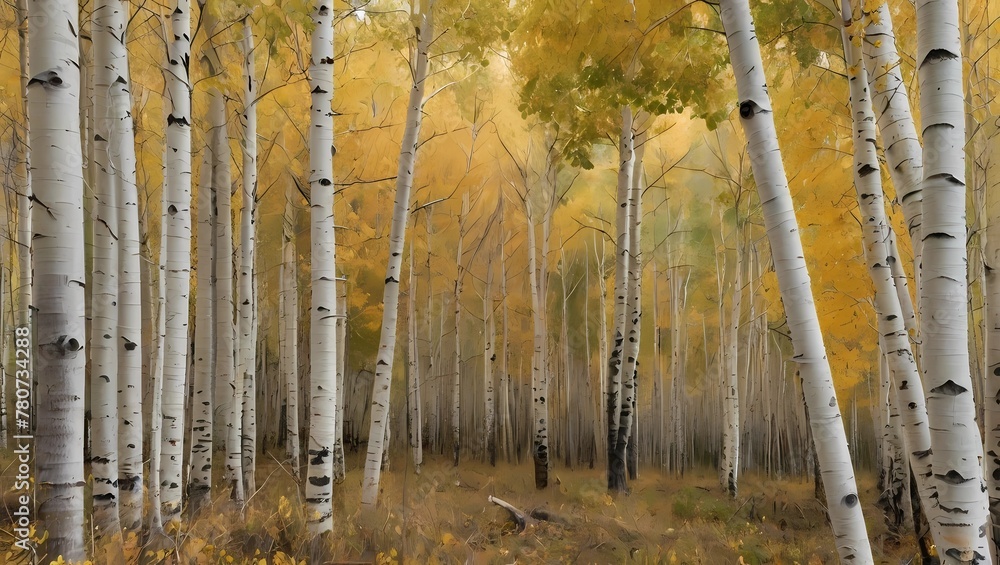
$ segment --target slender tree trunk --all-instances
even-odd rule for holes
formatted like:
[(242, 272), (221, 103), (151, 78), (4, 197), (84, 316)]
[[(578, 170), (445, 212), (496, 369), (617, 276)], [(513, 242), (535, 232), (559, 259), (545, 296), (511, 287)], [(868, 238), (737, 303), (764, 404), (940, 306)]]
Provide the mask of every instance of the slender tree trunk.
[(383, 317), (372, 403), (369, 445), (362, 487), (362, 506), (372, 510), (376, 504), (380, 477), (384, 435), (389, 411), (389, 397), (393, 362), (394, 358), (400, 274), (406, 224), (422, 115), (423, 95), (427, 74), (428, 50), (433, 37), (433, 0), (428, 0), (423, 13), (414, 13), (417, 44), (415, 58), (412, 63), (413, 81), (407, 108), (406, 122), (397, 171), (396, 194), (390, 238), (389, 258), (385, 280)]
[(191, 88), (188, 65), (190, 54), (190, 4), (188, 0), (175, 0), (171, 16), (172, 39), (168, 44), (166, 75), (169, 113), (167, 117), (164, 199), (167, 220), (162, 229), (166, 232), (165, 263), (165, 286), (166, 298), (162, 402), (163, 422), (160, 470), (162, 504), (164, 518), (171, 522), (179, 521), (182, 504), (181, 478), (183, 465), (185, 421), (184, 408), (188, 346), (188, 296), (190, 288), (191, 182), (190, 150), (191, 146)]
[(463, 245), (470, 206), (467, 192), (463, 197), (461, 213), (459, 220), (459, 230), (456, 254), (456, 261), (457, 271), (454, 288), (454, 358), (452, 380), (451, 417), (453, 453), (453, 466), (459, 466), (461, 444), (461, 424), (460, 420), (462, 351), (461, 344), (461, 303), (462, 285), (465, 271), (462, 263), (463, 253)]
[[(625, 453), (618, 451), (618, 439), (621, 433), (619, 428), (626, 425), (621, 420), (621, 407), (627, 394), (624, 389), (625, 367), (623, 361), (628, 291), (629, 245), (629, 227), (632, 212), (629, 205), (629, 195), (634, 158), (633, 145), (632, 112), (630, 107), (624, 106), (622, 110), (622, 125), (619, 143), (619, 165), (617, 196), (618, 205), (616, 218), (617, 234), (614, 325), (614, 343), (609, 360), (608, 369), (607, 411), (608, 421), (608, 490), (614, 492), (624, 492), (627, 488)], [(632, 398), (626, 398), (630, 404)]]
[(538, 490), (548, 487), (548, 474), (549, 464), (547, 382), (544, 371), (542, 350), (545, 338), (541, 317), (542, 301), (536, 255), (537, 251), (534, 221), (530, 201), (526, 201), (527, 233), (529, 261), (528, 271), (534, 332), (534, 353), (532, 359), (533, 454), (535, 485)]
[(91, 352), (91, 474), (93, 478), (93, 526), (97, 537), (112, 536), (120, 532), (118, 509), (118, 291), (119, 259), (118, 191), (120, 184), (117, 156), (110, 144), (116, 122), (120, 119), (111, 96), (113, 85), (120, 75), (119, 68), (121, 53), (126, 49), (123, 42), (124, 18), (120, 7), (101, 0), (95, 4), (91, 19), (91, 31), (94, 47), (94, 105), (95, 113), (93, 142), (94, 148), (93, 174), (95, 199), (95, 217), (92, 223), (93, 235)]
[(136, 181), (136, 161), (130, 75), (125, 33), (127, 11), (125, 5), (115, 0), (108, 0), (117, 20), (114, 46), (118, 56), (117, 73), (111, 95), (116, 119), (109, 145), (117, 163), (118, 200), (119, 284), (117, 329), (119, 338), (117, 345), (119, 378), (117, 395), (119, 424), (118, 433), (119, 466), (118, 479), (121, 527), (138, 532), (142, 529), (143, 494), (144, 490), (143, 467), (142, 382), (143, 373), (142, 318), (142, 260), (140, 248), (139, 202)]
[(634, 122), (633, 130), (642, 128), (641, 132), (633, 135), (633, 158), (628, 201), (630, 218), (628, 230), (629, 243), (628, 298), (631, 315), (628, 325), (628, 340), (625, 346), (623, 379), (626, 393), (623, 399), (618, 445), (618, 451), (626, 458), (629, 481), (637, 479), (638, 469), (638, 414), (637, 409), (638, 387), (638, 362), (641, 328), (642, 261), (641, 246), (642, 196), (642, 166), (648, 114), (641, 111)]
[(243, 111), (242, 118), (244, 128), (242, 144), (243, 161), (241, 229), (241, 267), (239, 283), (240, 350), (238, 375), (242, 377), (242, 427), (241, 432), (242, 470), (245, 493), (249, 496), (256, 492), (255, 474), (256, 452), (256, 318), (255, 311), (257, 304), (255, 277), (255, 238), (257, 171), (257, 123), (256, 108), (257, 86), (254, 65), (254, 40), (249, 17), (243, 20), (243, 36), (242, 41), (244, 73)]
[(30, 161), (31, 149), (27, 136), (30, 132), (27, 90), (29, 79), (28, 58), (27, 21), (28, 15), (26, 0), (17, 0), (15, 5), (18, 29), (20, 80), (20, 90), (22, 94), (22, 109), (24, 122), (25, 136), (19, 139), (18, 148), (18, 166), (21, 171), (17, 203), (18, 215), (18, 229), (17, 233), (19, 274), (19, 284), (18, 325), (32, 327), (31, 305), (32, 297), (31, 241), (32, 227), (31, 223), (32, 213), (32, 190)]
[(409, 389), (408, 394), (409, 420), (409, 441), (413, 456), (414, 466), (416, 474), (420, 474), (422, 462), (422, 429), (421, 406), (421, 382), (419, 370), (420, 366), (419, 353), (417, 341), (416, 298), (416, 279), (414, 270), (415, 238), (411, 240), (408, 266), (409, 274), (407, 303), (408, 365), (408, 375)]
[(902, 78), (900, 60), (897, 50), (890, 11), (887, 2), (881, 2), (865, 21), (864, 40), (862, 44), (866, 67), (870, 72), (868, 79), (872, 95), (872, 105), (876, 112), (879, 131), (882, 137), (887, 166), (896, 190), (896, 199), (902, 206), (904, 218), (913, 248), (915, 277), (919, 288), (923, 239), (922, 201), (923, 197), (921, 182), (923, 166), (921, 149), (910, 107), (906, 85)]
[(310, 331), (311, 395), (307, 458), (309, 462), (305, 490), (308, 530), (314, 535), (332, 530), (333, 445), (336, 426), (336, 399), (337, 339), (336, 332), (337, 296), (335, 261), (334, 186), (333, 165), (330, 152), (334, 148), (333, 113), (331, 109), (334, 91), (334, 34), (332, 5), (320, 1), (315, 4), (311, 62), (309, 72), (312, 97), (310, 139), (311, 272), (312, 296)]
[[(162, 534), (161, 491), (160, 470), (162, 439), (162, 401), (164, 350), (166, 331), (165, 319), (166, 315), (166, 243), (167, 233), (161, 229), (160, 250), (158, 264), (159, 275), (157, 279), (157, 303), (156, 330), (154, 342), (154, 354), (151, 361), (150, 376), (151, 400), (149, 427), (151, 428), (149, 442), (150, 459), (149, 468), (150, 472), (149, 484), (150, 532)], [(161, 226), (166, 224), (166, 207), (161, 205)]]
[(282, 326), (281, 369), (286, 390), (286, 423), (287, 433), (286, 440), (288, 458), (291, 462), (293, 475), (297, 479), (300, 475), (299, 397), (298, 344), (298, 305), (297, 266), (295, 244), (295, 219), (292, 201), (292, 188), (290, 183), (286, 189), (283, 221), (282, 276), (283, 285), (281, 289), (283, 310), (280, 321)]
[(604, 362), (609, 358), (607, 302), (607, 274), (605, 268), (606, 255), (604, 238), (600, 236), (600, 252), (598, 256), (598, 235), (594, 234), (594, 250), (598, 271), (598, 309), (599, 313), (598, 374), (598, 397), (595, 407), (595, 452), (607, 454), (608, 448), (607, 443), (609, 422), (607, 418), (608, 410), (606, 411), (609, 380), (608, 363)]
[(496, 467), (495, 405), (493, 368), (497, 357), (494, 346), (496, 330), (495, 325), (493, 297), (493, 254), (491, 253), (487, 265), (487, 277), (484, 296), (484, 423), (483, 435), (486, 459), (492, 467)]
[(933, 478), (941, 511), (930, 517), (939, 553), (946, 563), (991, 563), (987, 537), (988, 501), (980, 463), (983, 453), (969, 371), (969, 334), (967, 302), (967, 262), (965, 206), (965, 137), (962, 56), (957, 2), (919, 0), (916, 5), (918, 46), (917, 62), (921, 95), (922, 137), (924, 142), (922, 191), (924, 198), (922, 231), (924, 235), (919, 304), (923, 345), (921, 360), (926, 382), (928, 423), (931, 433)]
[[(188, 478), (188, 497), (190, 514), (195, 517), (211, 500), (212, 493), (213, 435), (213, 400), (214, 372), (216, 365), (215, 307), (216, 301), (214, 281), (215, 271), (215, 210), (217, 206), (215, 188), (212, 183), (213, 163), (211, 152), (205, 150), (198, 186), (198, 216), (197, 239), (198, 243), (197, 270), (197, 294), (195, 304), (195, 317), (196, 323), (194, 357), (194, 388), (190, 459), (191, 466)], [(219, 135), (214, 129), (209, 136)]]
[(513, 431), (513, 422), (511, 410), (512, 397), (510, 393), (510, 369), (509, 313), (507, 299), (507, 276), (505, 250), (505, 245), (508, 235), (505, 227), (503, 213), (504, 207), (501, 203), (500, 214), (501, 239), (499, 245), (500, 267), (500, 290), (502, 315), (501, 328), (502, 354), (500, 358), (500, 381), (499, 386), (501, 396), (498, 425), (502, 435), (502, 447), (504, 458), (509, 464), (512, 460), (512, 456), (514, 440)]
[[(849, 5), (846, 0), (843, 7), (844, 27), (842, 32), (845, 57), (852, 71), (849, 77), (854, 137), (854, 181), (861, 215), (865, 256), (870, 276), (875, 286), (875, 308), (878, 321), (878, 333), (884, 346), (885, 355), (898, 406), (903, 407), (901, 427), (908, 455), (908, 464), (912, 467), (922, 505), (930, 518), (937, 513), (932, 478), (931, 437), (928, 428), (923, 388), (915, 357), (911, 350), (903, 312), (892, 267), (900, 261), (888, 243), (890, 229), (886, 219), (875, 139), (875, 120), (865, 67), (860, 48), (852, 41), (856, 36), (851, 35), (852, 21)], [(932, 528), (936, 530), (936, 521), (932, 520)]]
[(49, 533), (42, 551), (50, 560), (62, 555), (67, 561), (84, 560), (84, 484), (83, 441), (85, 385), (84, 254), (83, 180), (81, 176), (81, 149), (77, 118), (80, 90), (77, 43), (78, 15), (76, 3), (42, 0), (31, 3), (29, 16), (47, 24), (33, 28), (29, 37), (32, 77), (28, 84), (28, 110), (32, 123), (29, 139), (36, 170), (31, 183), (36, 205), (32, 208), (33, 286), (36, 327), (37, 420), (43, 423), (36, 430), (36, 478), (39, 530)]
[(812, 429), (816, 439), (817, 453), (826, 488), (827, 504), (841, 560), (846, 562), (873, 563), (872, 557), (840, 412), (816, 312), (791, 198), (781, 161), (759, 46), (748, 4), (745, 0), (722, 0), (721, 15), (726, 34), (740, 102), (740, 117), (748, 143), (748, 151), (759, 194), (777, 276), (801, 376)]
[(731, 497), (736, 498), (738, 491), (738, 474), (740, 467), (741, 420), (740, 415), (740, 381), (738, 355), (739, 331), (743, 290), (743, 254), (739, 223), (737, 218), (737, 226), (734, 230), (735, 258), (734, 280), (732, 285), (731, 312), (726, 324), (724, 357), (725, 373), (723, 417), (723, 451), (722, 458), (724, 474), (724, 486)]
[(347, 312), (347, 289), (346, 280), (340, 279), (337, 304), (337, 317), (336, 332), (337, 348), (336, 371), (336, 398), (337, 396), (335, 427), (333, 450), (333, 466), (334, 480), (338, 483), (342, 483), (346, 477), (346, 467), (343, 437), (345, 410), (345, 366), (347, 342), (347, 325), (348, 321)]

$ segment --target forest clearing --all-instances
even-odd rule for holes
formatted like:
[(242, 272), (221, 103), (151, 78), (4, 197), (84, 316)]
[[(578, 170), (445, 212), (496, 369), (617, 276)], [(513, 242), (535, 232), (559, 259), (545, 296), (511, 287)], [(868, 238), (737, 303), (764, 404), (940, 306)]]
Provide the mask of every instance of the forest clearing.
[(1000, 96), (1000, 4), (992, 0), (97, 0), (9, 0), (0, 4), (0, 472), (2, 563), (321, 563), (905, 563), (1000, 564)]

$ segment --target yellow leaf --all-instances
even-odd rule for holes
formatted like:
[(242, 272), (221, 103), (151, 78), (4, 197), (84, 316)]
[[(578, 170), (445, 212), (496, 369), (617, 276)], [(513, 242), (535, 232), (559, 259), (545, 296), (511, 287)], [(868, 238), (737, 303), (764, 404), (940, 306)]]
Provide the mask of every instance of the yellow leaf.
[(450, 533), (445, 532), (442, 536), (442, 545), (448, 545), (455, 544), (456, 540), (454, 536)]

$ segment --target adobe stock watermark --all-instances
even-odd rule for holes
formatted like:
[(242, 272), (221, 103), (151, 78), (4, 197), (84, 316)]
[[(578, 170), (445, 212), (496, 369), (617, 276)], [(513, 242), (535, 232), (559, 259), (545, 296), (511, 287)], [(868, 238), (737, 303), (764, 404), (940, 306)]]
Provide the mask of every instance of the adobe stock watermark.
[(34, 482), (32, 461), (34, 450), (31, 420), (32, 371), (31, 360), (31, 335), (28, 326), (18, 326), (15, 330), (15, 433), (13, 437), (17, 469), (13, 490), (17, 496), (12, 514), (14, 522), (14, 547), (27, 551), (33, 550), (30, 539), (32, 526), (34, 521), (33, 499)]

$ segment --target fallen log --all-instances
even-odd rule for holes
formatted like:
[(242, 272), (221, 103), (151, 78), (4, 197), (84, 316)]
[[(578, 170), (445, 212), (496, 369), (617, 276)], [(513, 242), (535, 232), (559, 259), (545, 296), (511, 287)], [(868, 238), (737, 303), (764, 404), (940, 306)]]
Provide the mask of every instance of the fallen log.
[(518, 533), (523, 532), (529, 525), (534, 526), (537, 524), (537, 520), (531, 516), (503, 500), (489, 495), (488, 501), (501, 507), (508, 511), (516, 525)]

